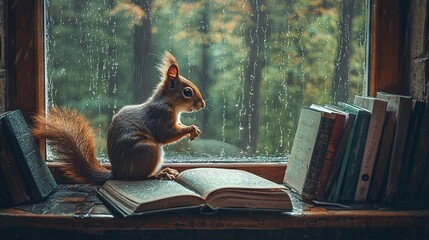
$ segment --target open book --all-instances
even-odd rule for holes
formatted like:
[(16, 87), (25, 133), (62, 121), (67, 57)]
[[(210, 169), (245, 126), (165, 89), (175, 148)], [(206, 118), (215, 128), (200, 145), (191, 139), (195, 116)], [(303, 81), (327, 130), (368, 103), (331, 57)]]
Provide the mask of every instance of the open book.
[(242, 170), (211, 168), (196, 168), (181, 172), (175, 181), (165, 180), (153, 180), (131, 181), (111, 180), (106, 182), (98, 191), (101, 198), (121, 214), (125, 216), (138, 215), (162, 211), (186, 208), (206, 206), (214, 210), (222, 208), (235, 209), (246, 209), (280, 211), (288, 211), (292, 210), (292, 203), (284, 185), (277, 184), (253, 174)]

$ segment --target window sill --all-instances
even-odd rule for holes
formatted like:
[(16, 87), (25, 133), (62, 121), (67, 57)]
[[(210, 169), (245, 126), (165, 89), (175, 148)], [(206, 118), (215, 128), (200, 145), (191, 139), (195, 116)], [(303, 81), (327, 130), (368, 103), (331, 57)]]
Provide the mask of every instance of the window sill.
[[(161, 236), (176, 236), (186, 233), (190, 235), (181, 236), (185, 238), (200, 237), (206, 235), (213, 237), (222, 238), (231, 234), (236, 238), (246, 235), (254, 239), (258, 238), (254, 233), (258, 233), (260, 238), (272, 235), (281, 239), (292, 236), (292, 239), (298, 238), (339, 239), (349, 238), (394, 239), (426, 239), (429, 235), (429, 210), (398, 211), (374, 210), (346, 210), (336, 211), (314, 206), (304, 202), (295, 197), (291, 198), (295, 209), (291, 212), (281, 213), (266, 213), (246, 211), (240, 212), (223, 211), (212, 214), (204, 214), (191, 210), (128, 218), (116, 217), (102, 203), (95, 194), (93, 186), (85, 185), (59, 185), (58, 189), (44, 202), (19, 206), (11, 208), (0, 209), (0, 230), (2, 236), (27, 239), (36, 237), (37, 239), (56, 238), (60, 233), (63, 239), (70, 239), (90, 235), (100, 238), (110, 236), (114, 238), (144, 236), (151, 233), (152, 238), (157, 239)], [(223, 235), (210, 235), (215, 232)]]

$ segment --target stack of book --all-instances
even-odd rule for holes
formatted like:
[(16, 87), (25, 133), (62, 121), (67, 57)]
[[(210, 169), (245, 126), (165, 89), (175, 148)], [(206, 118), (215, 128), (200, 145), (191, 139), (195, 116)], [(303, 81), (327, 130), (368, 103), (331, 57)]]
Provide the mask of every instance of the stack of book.
[(44, 199), (56, 188), (57, 184), (46, 164), (42, 157), (28, 126), (22, 114), (19, 110), (15, 110), (4, 113), (0, 115), (0, 207), (5, 207), (22, 204), (30, 202), (37, 202)]
[(288, 164), (284, 178), (284, 182), (301, 194), (304, 198), (332, 202), (357, 202), (416, 203), (428, 201), (429, 185), (429, 175), (424, 173), (429, 171), (428, 159), (429, 155), (429, 106), (423, 102), (414, 100), (409, 96), (398, 95), (379, 92), (376, 97), (370, 97), (356, 96), (353, 104), (341, 102), (336, 105), (312, 105), (302, 109)]

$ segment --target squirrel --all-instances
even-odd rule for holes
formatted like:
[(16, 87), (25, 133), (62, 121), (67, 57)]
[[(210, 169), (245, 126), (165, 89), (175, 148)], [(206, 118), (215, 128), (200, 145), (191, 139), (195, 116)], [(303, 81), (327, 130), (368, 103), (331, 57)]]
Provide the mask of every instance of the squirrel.
[(168, 168), (160, 170), (163, 160), (163, 145), (170, 144), (188, 136), (191, 141), (198, 137), (202, 133), (196, 125), (186, 126), (180, 122), (180, 113), (199, 111), (205, 107), (205, 102), (202, 95), (197, 86), (179, 74), (178, 62), (169, 52), (165, 52), (162, 63), (158, 67), (161, 74), (161, 80), (150, 98), (142, 104), (125, 106), (114, 115), (108, 130), (107, 141), (107, 151), (111, 166), (111, 170), (106, 168), (96, 159), (95, 136), (94, 131), (85, 117), (76, 111), (68, 108), (51, 107), (47, 114), (40, 112), (34, 116), (34, 125), (31, 130), (33, 135), (36, 139), (49, 141), (52, 151), (58, 160), (66, 162), (62, 167), (64, 174), (75, 183), (87, 183), (102, 184), (109, 179), (132, 180), (140, 180), (154, 178), (174, 179), (178, 175), (178, 171)]

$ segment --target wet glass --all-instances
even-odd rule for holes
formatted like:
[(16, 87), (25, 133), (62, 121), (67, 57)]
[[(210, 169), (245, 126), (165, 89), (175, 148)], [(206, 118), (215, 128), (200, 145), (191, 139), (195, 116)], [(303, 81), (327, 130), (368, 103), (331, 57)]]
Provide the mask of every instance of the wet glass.
[(96, 130), (99, 159), (106, 159), (106, 133), (112, 117), (124, 105), (141, 103), (148, 98), (160, 79), (156, 67), (164, 51), (170, 51), (178, 61), (181, 74), (195, 83), (204, 95), (208, 106), (198, 113), (182, 114), (182, 122), (199, 126), (203, 133), (199, 139), (191, 142), (185, 139), (166, 148), (166, 161), (283, 161), (290, 151), (301, 107), (314, 103), (325, 104), (351, 100), (356, 95), (366, 91), (369, 12), (366, 1), (339, 0), (263, 0), (247, 1), (243, 0), (183, 1), (151, 0), (132, 1), (122, 0), (97, 0), (89, 1), (47, 0), (45, 4), (45, 67), (47, 107), (51, 105), (65, 106), (77, 109), (86, 116)]

